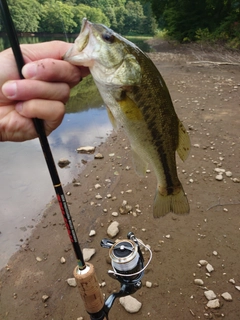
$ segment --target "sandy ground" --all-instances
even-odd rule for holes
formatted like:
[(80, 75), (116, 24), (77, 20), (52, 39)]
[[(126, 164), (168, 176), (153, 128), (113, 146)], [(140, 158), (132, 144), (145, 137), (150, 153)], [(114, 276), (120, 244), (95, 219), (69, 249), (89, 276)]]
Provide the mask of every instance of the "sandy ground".
[[(153, 41), (152, 45), (159, 51), (150, 55), (162, 74), (168, 86), (177, 112), (190, 134), (192, 147), (190, 156), (184, 164), (178, 158), (178, 173), (188, 197), (191, 208), (190, 214), (182, 216), (170, 214), (163, 218), (155, 220), (152, 215), (152, 207), (156, 184), (156, 180), (152, 171), (143, 178), (138, 177), (133, 168), (128, 140), (121, 132), (113, 133), (106, 142), (97, 148), (96, 152), (101, 152), (105, 158), (87, 163), (84, 171), (76, 179), (80, 186), (67, 185), (64, 190), (71, 193), (67, 198), (80, 243), (82, 248), (96, 248), (96, 253), (91, 260), (96, 269), (99, 282), (105, 281), (107, 285), (101, 289), (107, 297), (115, 290), (119, 290), (119, 283), (108, 276), (107, 272), (111, 267), (108, 263), (108, 250), (100, 247), (100, 240), (107, 236), (106, 231), (111, 221), (116, 220), (120, 223), (120, 231), (117, 237), (124, 239), (129, 231), (133, 231), (135, 235), (152, 247), (153, 259), (142, 280), (143, 287), (133, 295), (143, 304), (138, 314), (128, 314), (116, 299), (108, 317), (115, 320), (134, 319), (212, 319), (223, 318), (231, 320), (240, 319), (240, 271), (239, 264), (240, 248), (239, 244), (240, 232), (240, 197), (239, 136), (240, 66), (236, 64), (237, 55), (218, 49), (207, 50), (191, 45), (183, 47)], [(90, 319), (85, 311), (77, 288), (70, 287), (65, 280), (71, 278), (76, 261), (57, 203), (53, 201), (47, 209), (41, 222), (35, 229), (30, 238), (10, 260), (7, 267), (0, 271), (0, 319), (19, 320), (47, 319), (62, 320), (76, 320), (80, 317)], [(113, 218), (112, 213), (118, 211), (124, 199), (133, 207), (133, 211), (140, 210), (136, 216), (131, 213)], [(207, 300), (204, 295), (205, 290), (213, 290), (220, 302), (220, 308), (212, 309), (207, 307)], [(216, 180), (216, 167), (232, 173), (230, 178), (224, 172), (222, 181)], [(214, 270), (208, 274), (205, 266), (198, 265), (203, 258), (213, 266)], [(231, 293), (232, 301), (226, 301), (221, 295), (225, 292)], [(196, 278), (204, 280), (203, 286), (193, 284)], [(89, 233), (92, 229), (96, 230), (96, 235), (89, 238)], [(46, 302), (41, 301), (44, 294), (50, 296)], [(145, 284), (148, 280), (154, 285), (148, 289)], [(61, 256), (67, 260), (65, 264), (60, 263)], [(103, 197), (100, 201), (95, 198), (98, 193)], [(228, 62), (228, 64), (210, 63), (205, 61), (216, 62)], [(97, 182), (101, 187), (97, 191), (94, 186)]]

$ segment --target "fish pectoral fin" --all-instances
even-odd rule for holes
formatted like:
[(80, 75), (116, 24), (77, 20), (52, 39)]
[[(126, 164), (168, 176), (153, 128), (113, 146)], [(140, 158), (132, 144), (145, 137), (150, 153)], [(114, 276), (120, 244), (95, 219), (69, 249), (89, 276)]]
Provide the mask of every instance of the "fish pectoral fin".
[(153, 212), (154, 218), (158, 218), (164, 216), (168, 213), (172, 212), (176, 214), (185, 214), (189, 213), (190, 210), (188, 200), (186, 196), (182, 187), (177, 187), (175, 191), (175, 192), (169, 195), (164, 192), (160, 192), (159, 188), (157, 188), (154, 201), (154, 205)]
[(131, 86), (140, 84), (142, 76), (142, 71), (140, 66), (137, 60), (133, 55), (129, 54), (124, 57), (124, 58), (123, 62), (121, 64), (114, 73), (114, 75), (111, 79), (111, 83), (115, 85)]
[(138, 153), (132, 148), (132, 156), (134, 168), (136, 172), (140, 177), (144, 177), (145, 176), (148, 165), (145, 161), (141, 159)]
[(178, 146), (177, 150), (178, 154), (182, 161), (185, 161), (187, 158), (190, 152), (191, 144), (189, 136), (184, 126), (180, 120), (179, 121), (179, 137)]

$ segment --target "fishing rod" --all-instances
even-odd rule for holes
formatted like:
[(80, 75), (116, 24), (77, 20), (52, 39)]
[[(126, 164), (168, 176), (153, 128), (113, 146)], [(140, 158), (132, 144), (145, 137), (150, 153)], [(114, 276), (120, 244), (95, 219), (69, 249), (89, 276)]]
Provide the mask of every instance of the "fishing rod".
[[(90, 316), (90, 320), (99, 320), (108, 319), (108, 314), (116, 298), (126, 296), (136, 292), (141, 286), (141, 279), (144, 275), (144, 271), (150, 262), (152, 257), (152, 253), (150, 249), (144, 245), (141, 241), (137, 239), (133, 233), (129, 232), (125, 240), (113, 242), (108, 239), (103, 239), (100, 245), (104, 248), (108, 248), (113, 270), (109, 270), (108, 274), (113, 278), (120, 282), (121, 286), (120, 291), (116, 293), (112, 293), (105, 302), (97, 279), (94, 266), (89, 263), (85, 263), (82, 251), (80, 247), (71, 216), (61, 183), (47, 138), (45, 133), (43, 121), (37, 118), (33, 118), (33, 123), (39, 139), (45, 159), (52, 181), (62, 214), (68, 234), (74, 250), (78, 263), (73, 273), (75, 278), (86, 310)], [(20, 79), (24, 79), (21, 71), (25, 63), (23, 57), (14, 25), (6, 0), (0, 0), (0, 7), (3, 19), (15, 59)], [(144, 267), (144, 259), (140, 248), (140, 244), (144, 246), (150, 253), (150, 257), (148, 262)]]

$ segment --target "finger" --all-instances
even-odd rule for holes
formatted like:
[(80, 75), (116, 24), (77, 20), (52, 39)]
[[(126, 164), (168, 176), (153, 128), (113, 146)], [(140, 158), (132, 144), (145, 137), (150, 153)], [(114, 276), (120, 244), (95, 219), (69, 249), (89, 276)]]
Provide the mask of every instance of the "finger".
[(2, 92), (8, 99), (13, 100), (29, 100), (33, 99), (54, 100), (58, 100), (64, 102), (68, 100), (70, 92), (69, 86), (65, 83), (59, 83), (47, 82), (35, 80), (28, 80), (22, 79), (24, 80), (9, 81), (5, 83), (2, 87)]
[(56, 60), (47, 58), (48, 59), (37, 60), (39, 61), (29, 63), (24, 66), (22, 70), (23, 76), (28, 79), (33, 79), (46, 81), (63, 82), (69, 83), (70, 85), (74, 85), (78, 83), (82, 79), (83, 75), (82, 69), (72, 65), (65, 61), (60, 60)]
[(48, 134), (58, 127), (61, 123), (64, 116), (65, 108), (64, 104), (62, 102), (58, 101), (50, 101), (38, 99), (32, 99), (34, 100), (30, 100), (22, 102), (17, 103), (15, 110), (21, 115), (28, 119), (37, 118), (44, 120), (45, 124), (46, 134)]

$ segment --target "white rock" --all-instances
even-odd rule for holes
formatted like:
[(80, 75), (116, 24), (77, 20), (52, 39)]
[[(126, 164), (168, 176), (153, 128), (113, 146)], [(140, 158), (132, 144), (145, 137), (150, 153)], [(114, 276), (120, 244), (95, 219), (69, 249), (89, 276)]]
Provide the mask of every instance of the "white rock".
[(234, 279), (229, 279), (229, 282), (233, 284), (235, 284), (236, 283)]
[(225, 169), (217, 168), (215, 168), (214, 171), (221, 174), (225, 172)]
[(235, 286), (235, 287), (239, 292), (240, 290), (240, 286)]
[(62, 256), (60, 260), (61, 264), (64, 264), (66, 261), (67, 260), (63, 257)]
[(42, 297), (42, 301), (45, 302), (50, 298), (48, 295), (43, 295)]
[(66, 280), (69, 286), (74, 287), (78, 286), (77, 285), (75, 278), (70, 278)]
[(107, 232), (108, 236), (112, 238), (116, 236), (119, 232), (119, 222), (115, 221), (113, 221), (109, 226), (107, 230)]
[(214, 272), (214, 269), (212, 265), (208, 263), (206, 266), (206, 269), (210, 274), (213, 270)]
[(212, 309), (219, 308), (220, 308), (220, 304), (219, 299), (215, 299), (213, 300), (212, 300), (207, 303), (207, 307)]
[(216, 294), (211, 290), (206, 291), (204, 293), (205, 297), (209, 300), (212, 300), (216, 298)]
[(220, 295), (227, 301), (232, 301), (233, 300), (231, 294), (227, 293), (229, 292), (224, 292), (224, 293)]
[(226, 171), (226, 173), (225, 173), (227, 177), (232, 177), (232, 172), (230, 171)]
[(147, 288), (151, 288), (152, 286), (152, 282), (148, 281), (146, 281), (146, 286)]
[(142, 303), (140, 302), (135, 298), (134, 298), (130, 295), (129, 295), (125, 297), (122, 297), (119, 299), (120, 303), (125, 309), (126, 311), (130, 313), (134, 313), (138, 312), (141, 308), (142, 307)]
[(95, 184), (95, 189), (97, 189), (101, 188), (101, 185), (99, 184)]
[(194, 284), (199, 285), (204, 285), (204, 283), (202, 279), (194, 279)]
[(96, 159), (103, 159), (104, 157), (101, 153), (97, 153), (94, 157)]
[(217, 251), (213, 251), (213, 255), (216, 256), (218, 255), (218, 252)]
[(218, 181), (222, 181), (223, 179), (223, 178), (222, 174), (217, 174), (219, 175), (216, 175), (215, 179)]
[(89, 234), (90, 237), (94, 236), (95, 234), (96, 236), (96, 231), (95, 230), (91, 230)]
[(42, 258), (38, 257), (36, 257), (36, 260), (39, 262), (43, 261), (42, 260)]
[(81, 147), (77, 148), (77, 152), (82, 153), (94, 153), (95, 151), (95, 147), (91, 146), (84, 146), (86, 147)]
[(99, 194), (98, 194), (94, 197), (98, 200), (102, 199), (102, 196)]
[(87, 262), (91, 259), (91, 258), (96, 252), (97, 251), (93, 248), (85, 248), (81, 251), (83, 252), (84, 261)]
[(165, 236), (168, 240), (169, 239), (171, 238), (170, 234), (169, 234)]
[(204, 266), (208, 264), (208, 261), (204, 260), (200, 260), (199, 262), (201, 266)]
[(118, 212), (112, 212), (112, 216), (117, 217), (119, 215)]

